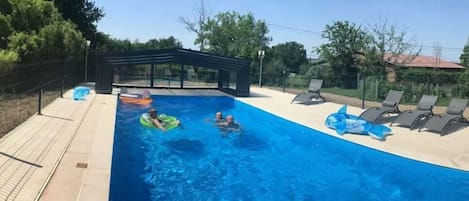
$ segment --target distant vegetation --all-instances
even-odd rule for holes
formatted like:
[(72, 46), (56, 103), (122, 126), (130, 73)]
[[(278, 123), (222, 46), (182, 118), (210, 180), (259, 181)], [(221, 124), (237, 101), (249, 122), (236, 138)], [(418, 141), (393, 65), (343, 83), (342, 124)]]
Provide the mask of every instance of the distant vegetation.
[(95, 7), (93, 2), (86, 0), (69, 1), (63, 0), (48, 1), (38, 0), (0, 0), (0, 70), (5, 71), (12, 67), (13, 63), (19, 62), (23, 63), (41, 61), (49, 59), (59, 59), (72, 56), (82, 55), (83, 50), (85, 43), (85, 38), (93, 41), (96, 30), (95, 23), (104, 16), (102, 10)]
[[(228, 56), (245, 58), (251, 60), (251, 83), (258, 83), (260, 59), (257, 50), (266, 50), (263, 62), (264, 85), (280, 86), (285, 82), (289, 87), (305, 88), (311, 78), (323, 78), (325, 87), (357, 88), (357, 78), (365, 76), (377, 83), (393, 84), (388, 82), (387, 76), (391, 68), (396, 68), (397, 82), (414, 82), (413, 87), (423, 83), (427, 87), (434, 83), (438, 86), (456, 84), (459, 96), (469, 96), (469, 71), (452, 73), (444, 72), (426, 72), (402, 71), (396, 66), (390, 66), (390, 63), (396, 63), (398, 55), (404, 54), (409, 55), (408, 61), (420, 53), (420, 49), (414, 45), (417, 41), (408, 35), (405, 30), (382, 19), (374, 24), (364, 27), (348, 21), (337, 21), (326, 26), (321, 35), (327, 41), (315, 49), (309, 50), (295, 40), (271, 46), (268, 25), (263, 19), (257, 19), (252, 13), (242, 14), (232, 11), (224, 11), (211, 16), (201, 3), (200, 7), (196, 9), (194, 21), (181, 16), (180, 21), (189, 31), (196, 33), (194, 44), (199, 46), (200, 50)], [(82, 57), (86, 40), (91, 41), (91, 53), (121, 52), (136, 50), (182, 47), (181, 41), (171, 35), (166, 38), (153, 39), (144, 42), (113, 38), (108, 34), (97, 31), (96, 23), (105, 16), (103, 9), (90, 0), (78, 0), (74, 1), (62, 0), (49, 1), (37, 0), (0, 0), (0, 70), (4, 71), (12, 68), (14, 63), (20, 62), (24, 63), (72, 56)], [(469, 66), (469, 40), (460, 58), (462, 66)], [(319, 59), (307, 59), (307, 51), (313, 51), (319, 55)], [(377, 94), (385, 94), (380, 90), (387, 90), (387, 87), (379, 87)], [(392, 56), (384, 57), (385, 53)], [(427, 78), (431, 75), (432, 79)]]

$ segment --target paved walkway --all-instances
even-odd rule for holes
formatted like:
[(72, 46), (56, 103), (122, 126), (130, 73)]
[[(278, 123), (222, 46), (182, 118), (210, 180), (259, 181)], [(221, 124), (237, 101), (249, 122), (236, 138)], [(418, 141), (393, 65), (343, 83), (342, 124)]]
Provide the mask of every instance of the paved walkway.
[(80, 102), (76, 102), (68, 98), (62, 98), (56, 100), (43, 109), (43, 115), (34, 115), (25, 122), (2, 138), (0, 142), (0, 200), (35, 200), (39, 194), (54, 168), (60, 159), (63, 152), (75, 134), (96, 95), (89, 95), (88, 101)]
[[(90, 94), (85, 101), (74, 101), (70, 99), (71, 91), (65, 93), (65, 98), (59, 98), (43, 109), (44, 115), (35, 115), (0, 140), (0, 200), (58, 200), (62, 201), (80, 200), (87, 201), (108, 200), (113, 139), (117, 100), (115, 95)], [(448, 135), (444, 136), (428, 132), (409, 131), (407, 128), (393, 127), (393, 135), (387, 137), (386, 141), (378, 141), (367, 136), (347, 134), (343, 136), (339, 136), (333, 131), (325, 127), (324, 120), (329, 114), (337, 111), (342, 105), (328, 102), (314, 105), (289, 104), (294, 95), (263, 88), (251, 87), (252, 97), (241, 98), (237, 99), (272, 113), (326, 133), (335, 137), (381, 150), (397, 154), (402, 156), (469, 171), (469, 127), (455, 131)], [(225, 95), (217, 90), (152, 90), (152, 94), (179, 95)], [(349, 106), (349, 114), (359, 114), (361, 109)]]
[[(34, 115), (22, 124), (0, 139), (0, 200), (20, 200), (29, 201), (36, 200), (107, 200), (109, 188), (110, 164), (116, 103), (115, 96), (90, 94), (85, 101), (75, 101), (71, 99), (72, 91), (68, 91), (63, 98), (57, 99), (42, 110), (43, 115)], [(94, 139), (94, 135), (103, 130), (104, 137), (107, 133), (108, 138)], [(97, 178), (99, 180), (90, 191), (90, 180), (85, 178)], [(104, 186), (99, 193), (92, 193), (96, 185)], [(77, 163), (90, 164), (85, 168), (77, 167)], [(63, 178), (75, 178), (74, 182), (70, 182)], [(83, 176), (76, 176), (79, 171), (83, 172)], [(95, 157), (94, 152), (100, 152), (99, 156)], [(102, 169), (99, 176), (93, 175)], [(69, 185), (74, 183), (78, 183), (77, 187)], [(61, 195), (65, 195), (68, 199), (62, 199)], [(76, 153), (72, 158), (69, 153)], [(86, 174), (93, 174), (92, 176), (86, 177)], [(71, 167), (65, 171), (64, 167)], [(57, 192), (50, 196), (50, 192)], [(86, 196), (95, 196), (90, 199)], [(72, 190), (76, 194), (70, 194)], [(85, 196), (79, 196), (79, 192)], [(99, 144), (107, 145), (92, 146)]]

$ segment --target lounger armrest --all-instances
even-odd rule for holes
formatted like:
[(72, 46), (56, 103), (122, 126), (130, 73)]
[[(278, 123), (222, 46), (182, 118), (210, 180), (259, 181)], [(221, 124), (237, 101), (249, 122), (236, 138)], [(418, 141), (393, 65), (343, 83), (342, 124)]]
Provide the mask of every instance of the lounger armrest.
[(366, 109), (358, 116), (364, 115), (363, 114), (370, 110), (374, 109), (378, 109), (381, 107), (370, 107)]
[(387, 101), (383, 101), (382, 104), (384, 106), (391, 107), (395, 107), (396, 105), (396, 103), (394, 102)]

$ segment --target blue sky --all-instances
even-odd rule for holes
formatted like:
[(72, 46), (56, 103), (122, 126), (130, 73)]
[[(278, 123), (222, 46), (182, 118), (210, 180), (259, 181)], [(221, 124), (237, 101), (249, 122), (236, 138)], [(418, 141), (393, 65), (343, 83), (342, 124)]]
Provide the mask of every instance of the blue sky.
[[(417, 45), (423, 45), (421, 55), (434, 55), (434, 45), (438, 43), (442, 46), (442, 59), (459, 62), (459, 57), (469, 37), (469, 1), (463, 0), (360, 0), (353, 1), (347, 0), (292, 0), (288, 1), (272, 0), (205, 0), (205, 6), (212, 16), (218, 13), (232, 10), (244, 14), (251, 12), (258, 19), (265, 20), (269, 25), (269, 36), (273, 39), (270, 45), (291, 41), (296, 41), (304, 45), (309, 57), (316, 57), (312, 50), (316, 47), (325, 42), (319, 34), (327, 24), (331, 24), (335, 21), (346, 20), (366, 27), (379, 22), (379, 18), (387, 18), (389, 22), (401, 28), (407, 27), (408, 37), (415, 37)], [(152, 38), (160, 38), (172, 36), (180, 40), (185, 48), (198, 49), (194, 44), (195, 34), (186, 30), (183, 24), (178, 21), (180, 16), (193, 20), (195, 6), (200, 5), (200, 0), (180, 0), (176, 1), (152, 0), (95, 0), (97, 6), (104, 8), (106, 15), (98, 24), (98, 30), (120, 39), (138, 40), (144, 42)], [(300, 31), (294, 29), (307, 30), (307, 32)], [(290, 27), (295, 29), (282, 28)]]

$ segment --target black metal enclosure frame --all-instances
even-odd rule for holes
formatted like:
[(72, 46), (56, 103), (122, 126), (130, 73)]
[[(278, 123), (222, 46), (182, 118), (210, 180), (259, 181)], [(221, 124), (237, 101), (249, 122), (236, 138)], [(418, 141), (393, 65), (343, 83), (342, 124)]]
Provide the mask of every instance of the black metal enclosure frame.
[[(250, 76), (250, 61), (248, 60), (222, 56), (204, 52), (180, 48), (162, 49), (135, 51), (119, 53), (98, 55), (96, 62), (96, 93), (111, 93), (113, 85), (113, 68), (120, 65), (128, 65), (151, 64), (152, 68), (151, 79), (151, 88), (162, 88), (153, 86), (153, 69), (155, 64), (179, 64), (182, 73), (185, 65), (204, 67), (218, 70), (218, 89), (235, 96), (249, 96)], [(229, 87), (229, 82), (236, 82), (235, 89)], [(181, 84), (178, 88), (184, 88), (183, 78), (181, 72)], [(235, 73), (236, 76), (230, 76), (231, 73)], [(229, 80), (233, 77), (237, 80)], [(163, 87), (166, 88), (173, 88), (171, 87)]]

